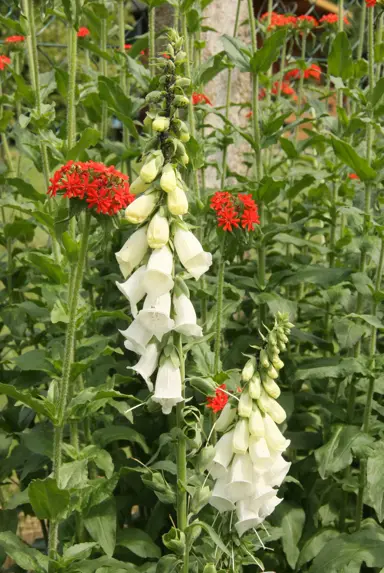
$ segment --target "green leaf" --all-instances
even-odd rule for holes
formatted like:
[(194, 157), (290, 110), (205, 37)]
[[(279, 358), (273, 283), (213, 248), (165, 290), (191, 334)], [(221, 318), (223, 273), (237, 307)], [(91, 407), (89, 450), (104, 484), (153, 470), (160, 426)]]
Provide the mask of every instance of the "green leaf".
[(197, 71), (198, 73), (195, 83), (197, 85), (205, 85), (214, 78), (218, 74), (229, 66), (224, 61), (225, 52), (220, 52), (212, 56), (205, 61)]
[(68, 491), (59, 489), (54, 478), (47, 478), (45, 479), (36, 479), (29, 484), (28, 491), (30, 502), (36, 515), (40, 519), (49, 519), (53, 520), (57, 519), (64, 518), (67, 512), (70, 500), (70, 495)]
[(353, 70), (352, 50), (346, 32), (342, 31), (337, 34), (332, 44), (328, 59), (328, 74), (335, 77), (340, 77), (344, 80), (348, 79), (352, 76)]
[(257, 196), (258, 200), (263, 202), (264, 204), (268, 204), (278, 197), (280, 194), (280, 192), (285, 185), (285, 181), (278, 181), (271, 177), (264, 177), (261, 182), (261, 186), (257, 192)]
[(329, 476), (342, 470), (350, 465), (353, 459), (352, 451), (352, 447), (357, 438), (362, 434), (357, 426), (345, 425), (338, 425), (334, 427), (331, 439), (319, 449), (315, 451), (315, 457), (318, 465), (319, 473), (322, 479), (325, 479)]
[(29, 253), (27, 258), (42, 274), (52, 280), (54, 283), (61, 284), (65, 283), (67, 280), (67, 276), (63, 269), (48, 256), (43, 254), (35, 253)]
[(110, 426), (97, 430), (93, 434), (93, 441), (103, 447), (112, 442), (119, 440), (123, 440), (138, 443), (141, 447), (145, 453), (149, 453), (149, 449), (147, 445), (143, 436), (135, 430), (129, 427), (125, 426), (119, 426)]
[(73, 148), (70, 149), (67, 154), (67, 160), (77, 160), (89, 147), (93, 147), (99, 142), (101, 134), (97, 129), (90, 128), (86, 128), (81, 135), (80, 139)]
[(50, 372), (52, 372), (53, 369), (50, 363), (46, 357), (46, 351), (44, 350), (35, 349), (24, 353), (17, 357), (13, 359), (13, 360), (17, 367), (24, 371), (39, 370)]
[(373, 315), (365, 314), (360, 314), (352, 313), (346, 316), (349, 316), (347, 317), (358, 318), (362, 320), (371, 326), (372, 326), (378, 329), (384, 329), (384, 325), (380, 320), (380, 319)]
[(294, 274), (283, 279), (284, 284), (298, 285), (302, 283), (308, 283), (317, 284), (325, 287), (337, 284), (347, 279), (351, 272), (349, 269), (337, 268), (326, 268), (319, 266), (312, 266), (308, 265), (307, 267), (294, 273)]
[(384, 78), (380, 78), (375, 85), (373, 91), (371, 101), (373, 107), (377, 105), (381, 100), (384, 93)]
[(29, 407), (37, 413), (51, 418), (52, 414), (50, 410), (46, 408), (45, 404), (43, 400), (32, 396), (31, 392), (27, 390), (23, 391), (22, 390), (18, 390), (13, 386), (9, 384), (0, 383), (0, 393), (9, 396), (14, 399), (21, 402)]
[(74, 264), (78, 260), (79, 246), (75, 239), (72, 238), (68, 231), (64, 232), (61, 238), (65, 250), (69, 261)]
[(307, 174), (302, 177), (294, 182), (289, 188), (286, 193), (287, 198), (289, 199), (293, 199), (304, 189), (308, 187), (313, 184), (315, 180), (316, 180), (314, 176)]
[(159, 559), (161, 555), (160, 547), (158, 547), (147, 533), (139, 529), (130, 527), (120, 531), (117, 540), (117, 545), (125, 547), (140, 558), (154, 558)]
[(247, 72), (251, 71), (250, 62), (250, 53), (247, 45), (242, 42), (238, 39), (228, 35), (224, 34), (220, 39), (224, 47), (224, 49), (230, 59), (238, 69), (242, 72)]
[(297, 564), (298, 569), (302, 566), (315, 558), (320, 552), (327, 543), (332, 539), (339, 536), (341, 534), (337, 530), (329, 528), (330, 529), (321, 529), (315, 532), (315, 534), (306, 542), (301, 551)]
[(0, 546), (3, 547), (7, 555), (20, 567), (25, 570), (32, 571), (36, 573), (45, 573), (48, 569), (48, 557), (39, 551), (30, 547), (23, 542), (13, 533), (9, 531), (0, 533)]
[(376, 447), (372, 455), (368, 457), (367, 466), (367, 495), (369, 500), (365, 501), (375, 509), (379, 522), (382, 522), (384, 518), (384, 490), (383, 486), (384, 464), (384, 444), (379, 442)]
[(76, 561), (88, 558), (91, 554), (93, 549), (97, 544), (94, 542), (86, 542), (73, 545), (64, 550), (63, 555), (63, 559), (66, 564)]
[(293, 570), (295, 567), (300, 553), (298, 546), (303, 530), (305, 521), (305, 511), (300, 507), (284, 501), (275, 509), (275, 516), (282, 530), (282, 539), (283, 549), (289, 565)]
[(281, 146), (283, 150), (286, 154), (288, 158), (293, 159), (297, 158), (299, 154), (294, 145), (290, 140), (285, 137), (280, 137), (279, 141)]
[(87, 485), (88, 479), (88, 464), (87, 460), (80, 460), (62, 464), (60, 471), (60, 476), (58, 482), (60, 489), (79, 489), (83, 488)]
[(334, 357), (330, 358), (324, 358), (314, 359), (309, 362), (307, 362), (298, 369), (295, 374), (295, 379), (300, 380), (323, 379), (344, 377), (349, 375), (358, 373), (365, 374), (366, 371), (358, 360), (354, 358), (345, 358)]
[(35, 225), (29, 221), (21, 219), (16, 219), (11, 223), (7, 223), (4, 227), (4, 235), (6, 238), (15, 239), (23, 243), (28, 243), (32, 241), (34, 237), (35, 229)]
[(254, 73), (258, 74), (262, 72), (267, 72), (271, 66), (277, 59), (278, 57), (286, 36), (286, 29), (280, 29), (274, 33), (268, 38), (264, 40), (263, 47), (255, 52), (252, 57), (250, 63), (251, 69)]
[(84, 519), (84, 524), (89, 534), (102, 548), (108, 557), (112, 557), (115, 549), (116, 541), (116, 523), (117, 519), (116, 510), (116, 501), (113, 497), (96, 506), (92, 507)]
[(6, 183), (13, 187), (17, 189), (18, 193), (23, 197), (30, 200), (40, 202), (44, 202), (46, 198), (45, 194), (38, 192), (33, 186), (22, 179), (18, 178), (7, 178)]
[(377, 175), (376, 171), (370, 166), (366, 159), (365, 159), (358, 154), (350, 144), (340, 139), (335, 136), (331, 136), (331, 140), (334, 151), (337, 157), (354, 171), (363, 181), (368, 180), (373, 180)]
[(5, 28), (13, 30), (19, 34), (24, 36), (25, 32), (19, 21), (13, 18), (8, 18), (2, 15), (0, 15), (0, 22)]
[(186, 533), (190, 531), (195, 527), (200, 527), (208, 533), (212, 540), (219, 549), (228, 556), (230, 556), (230, 553), (220, 537), (213, 528), (213, 527), (206, 523), (202, 521), (196, 520), (186, 528)]
[(347, 318), (342, 318), (338, 317), (334, 319), (333, 325), (336, 336), (339, 343), (342, 348), (351, 348), (360, 340), (366, 330), (361, 326), (352, 321)]

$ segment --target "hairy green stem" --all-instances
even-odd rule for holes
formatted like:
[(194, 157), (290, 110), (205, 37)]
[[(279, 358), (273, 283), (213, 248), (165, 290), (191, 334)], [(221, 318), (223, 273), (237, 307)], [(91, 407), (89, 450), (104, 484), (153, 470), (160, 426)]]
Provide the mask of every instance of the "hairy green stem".
[(70, 149), (76, 144), (76, 103), (75, 99), (76, 91), (77, 52), (77, 34), (76, 29), (72, 26), (70, 26), (68, 34), (68, 81), (67, 104), (67, 141), (68, 149)]
[[(302, 107), (304, 91), (304, 70), (300, 68), (300, 73), (298, 93), (298, 108), (297, 119), (299, 119), (302, 112)], [(308, 32), (307, 31), (303, 31), (302, 43), (301, 48), (301, 61), (305, 63)], [(296, 128), (295, 139), (298, 140), (300, 126), (298, 125)]]
[(179, 29), (179, 23), (180, 9), (178, 4), (174, 6), (173, 21), (173, 27), (178, 33)]
[[(119, 49), (121, 54), (124, 54), (125, 38), (125, 12), (124, 8), (125, 0), (119, 0), (118, 7), (118, 18), (119, 40)], [(123, 92), (123, 93), (127, 95), (127, 83), (126, 64), (125, 59), (121, 59), (122, 63), (120, 69), (120, 86)], [(129, 132), (127, 126), (123, 123), (123, 145), (128, 148), (129, 140)], [(123, 159), (122, 165), (123, 170), (126, 166), (126, 170), (128, 173), (128, 164)]]
[(282, 88), (282, 83), (284, 79), (285, 71), (285, 64), (287, 53), (287, 47), (288, 41), (286, 36), (282, 49), (281, 60), (279, 76), (278, 85), (278, 100), (280, 100)]
[[(229, 118), (231, 99), (232, 75), (232, 68), (229, 68), (227, 74), (226, 100), (225, 112), (225, 116), (228, 121)], [(226, 174), (226, 166), (227, 158), (228, 146), (226, 143), (223, 149), (222, 165), (221, 184), (221, 188), (223, 189), (225, 184)], [(236, 37), (238, 29), (241, 3), (241, 0), (237, 0), (237, 5), (235, 21), (233, 36)]]
[[(54, 431), (54, 455), (53, 466), (54, 476), (57, 482), (59, 481), (62, 462), (62, 453), (63, 433), (66, 420), (67, 399), (71, 392), (71, 368), (74, 357), (74, 346), (76, 334), (76, 324), (79, 295), (81, 287), (87, 253), (91, 216), (89, 210), (85, 216), (85, 221), (80, 246), (78, 260), (74, 272), (72, 284), (72, 291), (69, 297), (69, 314), (65, 342), (62, 375), (58, 393), (57, 416), (57, 424)], [(50, 524), (49, 543), (49, 552), (50, 566), (49, 573), (54, 569), (52, 562), (56, 556), (58, 540), (58, 530), (59, 522), (55, 521)]]
[(362, 55), (364, 50), (365, 38), (366, 16), (367, 8), (366, 3), (365, 1), (361, 3), (360, 15), (359, 30), (359, 40), (357, 44), (357, 58), (358, 60), (362, 58)]
[[(101, 132), (102, 140), (106, 139), (108, 130), (108, 107), (107, 102), (103, 101), (102, 104)], [(103, 52), (107, 52), (107, 21), (106, 17), (101, 19), (100, 42), (100, 48)], [(105, 77), (107, 74), (107, 62), (104, 57), (101, 57), (100, 62), (100, 71), (101, 75)]]
[[(178, 430), (177, 455), (177, 525), (178, 529), (184, 532), (188, 524), (187, 519), (187, 493), (186, 489), (187, 475), (186, 439), (184, 433), (184, 418), (183, 416), (184, 402), (179, 402), (176, 407), (176, 422)], [(185, 397), (185, 362), (182, 341), (182, 335), (179, 333), (177, 346), (179, 355), (183, 397)], [(184, 554), (183, 573), (188, 573), (189, 569), (189, 552), (187, 548)]]
[(149, 22), (148, 27), (149, 25), (149, 68), (151, 77), (155, 77), (156, 67), (156, 63), (155, 59), (156, 55), (155, 20), (155, 8), (150, 6), (148, 13)]
[(223, 305), (224, 278), (225, 272), (225, 244), (224, 240), (221, 247), (220, 256), (217, 280), (216, 303), (215, 337), (214, 352), (214, 375), (218, 374), (220, 362), (221, 338), (222, 313)]
[[(343, 31), (344, 29), (344, 0), (339, 0), (338, 24), (338, 31), (339, 33)], [(341, 89), (337, 89), (337, 97), (336, 95), (337, 101), (337, 106), (341, 108), (343, 105), (343, 93)]]

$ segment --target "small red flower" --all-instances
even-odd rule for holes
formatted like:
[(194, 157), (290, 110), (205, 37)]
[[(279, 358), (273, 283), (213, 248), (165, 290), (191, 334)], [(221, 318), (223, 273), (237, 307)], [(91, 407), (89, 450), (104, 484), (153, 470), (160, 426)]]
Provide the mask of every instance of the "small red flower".
[(300, 71), (298, 68), (294, 68), (294, 69), (287, 71), (284, 76), (284, 79), (289, 81), (290, 80), (292, 79), (295, 80), (300, 78)]
[(206, 407), (212, 409), (216, 413), (220, 411), (224, 408), (228, 401), (228, 395), (222, 390), (226, 390), (226, 385), (222, 384), (216, 388), (214, 397), (208, 397)]
[(349, 179), (354, 180), (360, 180), (360, 178), (357, 174), (353, 173), (349, 173), (351, 174), (348, 174)]
[(74, 199), (85, 200), (89, 209), (95, 208), (97, 213), (109, 215), (114, 215), (120, 210), (128, 206), (135, 198), (129, 191), (128, 177), (115, 169), (114, 166), (107, 167), (104, 164), (92, 161), (84, 162), (76, 162), (70, 161), (56, 171), (50, 180), (51, 184), (48, 189), (48, 193), (51, 197), (61, 193), (65, 198)]
[(226, 231), (232, 232), (234, 228), (238, 228), (241, 221), (241, 227), (250, 231), (254, 230), (254, 225), (259, 224), (259, 220), (257, 206), (251, 194), (246, 194), (232, 195), (228, 192), (218, 192), (212, 196), (210, 204), (211, 208), (215, 210), (217, 215), (218, 227)]
[[(270, 24), (268, 27), (268, 32), (276, 28), (283, 27), (295, 27), (297, 19), (296, 16), (287, 16), (283, 14), (279, 14), (275, 12), (271, 12)], [(260, 19), (261, 21), (268, 20), (269, 13), (267, 12), (262, 15)]]
[(81, 37), (85, 37), (89, 35), (90, 35), (90, 30), (86, 27), (80, 27), (77, 33), (77, 36), (81, 38)]
[(124, 48), (128, 50), (132, 48), (132, 44), (128, 44), (130, 43), (126, 44), (125, 43)]
[(251, 208), (255, 208), (256, 206), (256, 204), (254, 200), (253, 199), (251, 194), (239, 194), (238, 196), (238, 200), (242, 202), (245, 207)]
[(164, 53), (163, 52), (162, 57), (166, 59), (170, 59), (170, 55), (166, 53)]
[(11, 44), (14, 43), (19, 43), (24, 41), (25, 40), (25, 36), (21, 35), (12, 35), (14, 36), (10, 36), (5, 39), (5, 43)]
[(267, 94), (265, 88), (260, 88), (258, 96), (258, 99), (261, 100), (265, 99), (265, 98)]
[[(291, 87), (289, 83), (288, 83), (284, 81), (280, 83), (280, 90), (281, 94), (295, 97), (296, 95), (296, 91)], [(278, 95), (279, 91), (279, 82), (275, 82), (273, 85), (271, 92), (274, 95)]]
[(205, 94), (201, 93), (193, 92), (192, 95), (192, 104), (195, 105), (202, 103), (205, 103), (211, 106), (212, 106), (212, 104), (209, 98)]
[(247, 229), (249, 231), (253, 231), (256, 224), (260, 224), (260, 221), (258, 213), (257, 205), (253, 205), (255, 206), (251, 208), (246, 208), (243, 213), (241, 220), (241, 225), (243, 229)]
[(11, 63), (11, 59), (8, 56), (0, 54), (0, 70), (4, 70), (6, 66), (10, 64)]
[(365, 0), (366, 6), (370, 8), (374, 7), (376, 4), (376, 0)]
[(246, 113), (245, 117), (248, 119), (252, 118), (253, 114), (253, 113), (254, 112), (250, 111)]
[(321, 70), (320, 66), (316, 64), (311, 64), (309, 68), (306, 68), (308, 69), (304, 71), (304, 79), (308, 79), (312, 78), (318, 81), (320, 80), (322, 71)]
[[(338, 14), (331, 13), (327, 14), (326, 14), (320, 18), (319, 23), (322, 24), (328, 24), (330, 25), (337, 24), (339, 20), (339, 18)], [(344, 15), (343, 20), (346, 25), (350, 25), (349, 24), (348, 18)]]
[(210, 207), (219, 213), (224, 207), (227, 207), (232, 205), (232, 198), (230, 193), (228, 192), (223, 192), (217, 191), (212, 197), (210, 203)]
[(300, 15), (297, 19), (297, 25), (302, 28), (307, 28), (311, 29), (318, 26), (318, 22), (317, 19), (312, 16), (308, 15)]
[(223, 207), (219, 213), (218, 220), (218, 226), (223, 228), (224, 231), (232, 231), (234, 227), (238, 228), (239, 226), (240, 218), (238, 218), (239, 213), (235, 210), (233, 206), (227, 206)]

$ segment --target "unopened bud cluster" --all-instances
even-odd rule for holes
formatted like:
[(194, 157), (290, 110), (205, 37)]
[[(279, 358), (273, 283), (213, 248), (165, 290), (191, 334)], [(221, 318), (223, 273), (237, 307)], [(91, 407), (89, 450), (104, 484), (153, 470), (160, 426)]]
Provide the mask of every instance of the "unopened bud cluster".
[(281, 501), (275, 488), (280, 486), (291, 466), (281, 455), (291, 442), (285, 439), (277, 425), (282, 423), (286, 418), (286, 413), (277, 400), (281, 392), (277, 382), (279, 371), (285, 366), (279, 355), (286, 347), (289, 332), (293, 326), (289, 321), (287, 314), (277, 313), (274, 327), (265, 338), (265, 344), (260, 351), (258, 364), (255, 356), (248, 359), (242, 371), (243, 388), (236, 408), (231, 402), (227, 403), (216, 423), (217, 432), (225, 432), (216, 445), (214, 458), (209, 468), (212, 477), (216, 479), (210, 502), (220, 512), (236, 510), (238, 520), (235, 526), (239, 535), (243, 535), (249, 529), (258, 526), (269, 515)]
[[(157, 371), (153, 400), (161, 405), (164, 413), (169, 414), (173, 406), (183, 400), (179, 357), (173, 339), (173, 333), (194, 337), (202, 336), (201, 327), (197, 325), (197, 317), (186, 285), (180, 277), (175, 277), (175, 255), (189, 275), (198, 280), (209, 268), (212, 262), (212, 255), (204, 251), (202, 246), (182, 218), (188, 211), (187, 189), (178, 168), (187, 164), (189, 160), (184, 144), (189, 138), (188, 127), (177, 117), (179, 108), (184, 107), (189, 101), (182, 88), (189, 86), (189, 80), (180, 75), (185, 59), (185, 53), (181, 50), (182, 40), (175, 31), (169, 31), (168, 59), (158, 58), (162, 73), (159, 79), (159, 89), (148, 94), (146, 100), (150, 107), (144, 124), (152, 129), (153, 135), (145, 149), (139, 174), (130, 187), (136, 198), (125, 211), (126, 221), (141, 226), (128, 239), (116, 256), (121, 271), (126, 281), (116, 285), (129, 301), (134, 321), (122, 333), (125, 338), (125, 347), (139, 355), (140, 359), (132, 369), (143, 377), (150, 391), (154, 389), (150, 378)], [(144, 299), (141, 310), (136, 306)]]

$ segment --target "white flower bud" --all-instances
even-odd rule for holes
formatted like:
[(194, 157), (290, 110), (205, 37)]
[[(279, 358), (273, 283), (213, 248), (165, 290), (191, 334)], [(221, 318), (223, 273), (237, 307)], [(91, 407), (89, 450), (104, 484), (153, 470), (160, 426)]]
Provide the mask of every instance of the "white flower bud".
[(272, 398), (262, 389), (260, 397), (258, 401), (258, 405), (261, 410), (266, 413), (269, 414), (274, 421), (279, 424), (283, 422), (286, 418), (286, 413), (280, 404)]
[(164, 158), (161, 152), (156, 152), (151, 155), (151, 157), (142, 167), (140, 171), (140, 176), (142, 180), (146, 183), (150, 183), (156, 178), (158, 173), (164, 162)]
[(168, 208), (171, 214), (176, 215), (185, 215), (188, 211), (188, 202), (186, 194), (180, 187), (176, 186), (174, 190), (168, 192), (167, 203)]
[(228, 402), (224, 407), (219, 416), (216, 422), (215, 427), (216, 431), (220, 432), (224, 432), (234, 420), (236, 416), (236, 409)]
[(244, 454), (247, 452), (249, 443), (249, 434), (248, 421), (242, 417), (237, 423), (234, 431), (232, 445), (232, 449), (235, 454)]
[(250, 395), (252, 399), (258, 399), (260, 396), (261, 388), (261, 384), (260, 377), (258, 372), (255, 372), (255, 373), (252, 377), (249, 383), (248, 390)]
[(150, 184), (143, 181), (140, 176), (134, 180), (130, 186), (130, 190), (131, 194), (135, 195), (140, 194), (146, 191), (148, 188)]
[(125, 218), (130, 222), (135, 224), (139, 224), (146, 220), (153, 210), (157, 202), (158, 198), (158, 193), (152, 193), (148, 195), (142, 195), (136, 199), (126, 208), (125, 213)]
[(177, 181), (175, 171), (173, 167), (169, 164), (164, 166), (160, 180), (160, 185), (161, 189), (167, 193), (171, 192), (175, 190), (177, 186)]
[(281, 392), (279, 387), (275, 381), (271, 378), (270, 379), (268, 375), (263, 378), (263, 386), (265, 390), (272, 398), (276, 399), (280, 396)]
[(238, 406), (238, 412), (239, 416), (246, 418), (249, 418), (251, 414), (252, 410), (252, 406), (253, 404), (252, 399), (247, 391), (243, 391), (241, 394)]
[(249, 431), (252, 436), (257, 437), (264, 437), (264, 426), (263, 417), (259, 409), (254, 404), (252, 412), (249, 419)]
[(170, 122), (169, 118), (164, 117), (160, 116), (158, 116), (153, 120), (152, 125), (152, 129), (155, 131), (159, 132), (163, 132), (169, 129)]
[(256, 363), (256, 359), (252, 356), (247, 362), (244, 367), (242, 371), (242, 378), (245, 382), (249, 382), (254, 374), (255, 372)]
[(270, 450), (277, 452), (282, 452), (288, 448), (290, 441), (286, 439), (272, 418), (266, 413), (263, 421), (264, 427), (265, 437)]
[(260, 359), (261, 365), (265, 368), (269, 368), (270, 364), (267, 353), (263, 348), (260, 352)]
[(148, 227), (147, 234), (148, 245), (153, 249), (160, 249), (168, 243), (169, 239), (169, 226), (167, 218), (163, 216), (158, 213), (156, 213), (150, 222)]
[(268, 369), (267, 374), (269, 377), (273, 379), (277, 379), (278, 377), (278, 373), (274, 367), (273, 365), (270, 365)]

